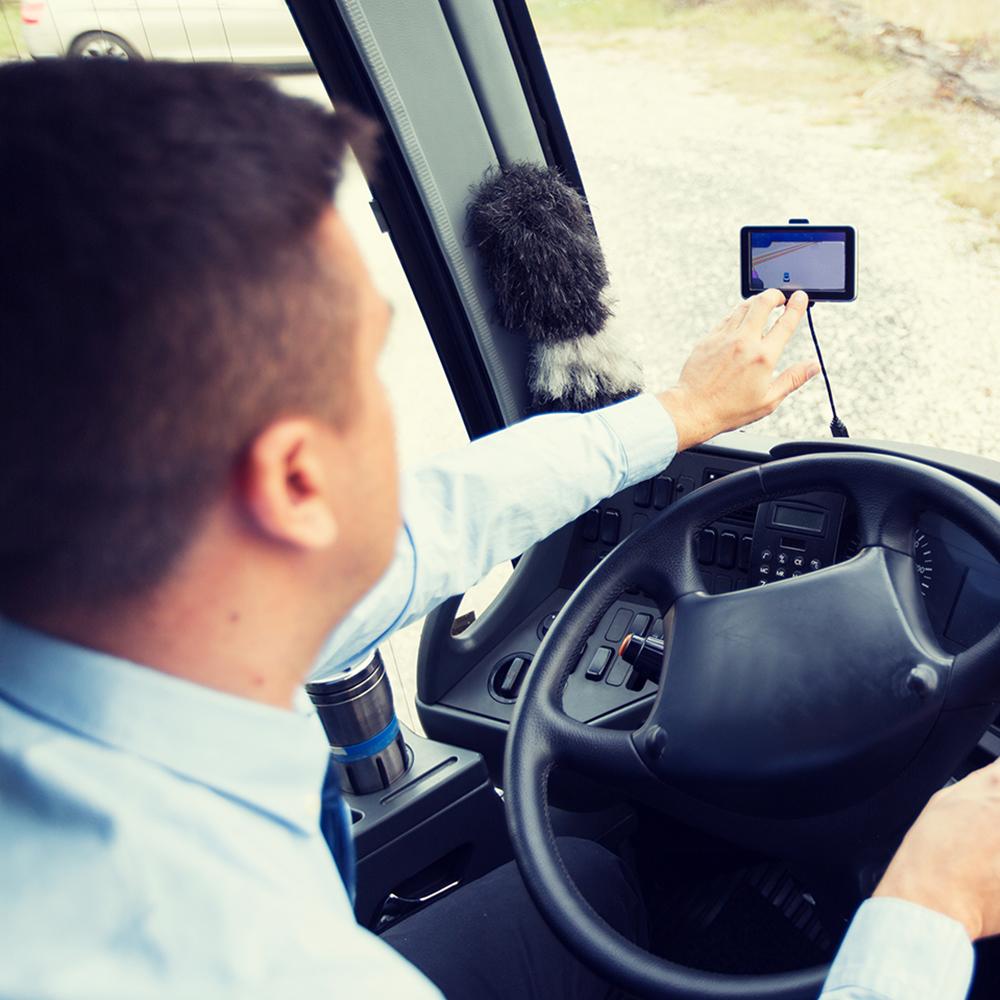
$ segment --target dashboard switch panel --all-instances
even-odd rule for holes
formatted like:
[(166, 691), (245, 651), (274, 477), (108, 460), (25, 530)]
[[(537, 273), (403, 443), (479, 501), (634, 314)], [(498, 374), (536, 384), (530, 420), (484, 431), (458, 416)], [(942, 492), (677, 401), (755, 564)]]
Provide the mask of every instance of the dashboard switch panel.
[(825, 492), (817, 492), (763, 503), (758, 508), (750, 558), (749, 581), (751, 586), (775, 582), (812, 572), (834, 563), (845, 502), (840, 494)]

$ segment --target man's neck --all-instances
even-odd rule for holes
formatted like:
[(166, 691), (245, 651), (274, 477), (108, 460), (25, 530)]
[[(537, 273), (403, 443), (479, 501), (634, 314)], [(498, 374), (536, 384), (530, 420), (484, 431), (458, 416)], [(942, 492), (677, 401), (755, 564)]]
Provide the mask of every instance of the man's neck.
[(314, 581), (310, 594), (308, 566), (298, 566), (286, 552), (270, 557), (266, 549), (219, 544), (210, 529), (186, 554), (165, 582), (142, 594), (91, 605), (11, 615), (28, 626), (76, 644), (110, 654), (221, 691), (287, 709), (316, 658), (326, 636), (347, 609), (338, 607), (334, 595), (317, 608)]

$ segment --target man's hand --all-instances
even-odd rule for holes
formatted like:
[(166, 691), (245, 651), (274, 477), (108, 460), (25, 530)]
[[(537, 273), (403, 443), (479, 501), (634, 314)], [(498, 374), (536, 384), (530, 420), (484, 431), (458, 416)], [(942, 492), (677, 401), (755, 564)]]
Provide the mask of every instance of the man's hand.
[(974, 772), (961, 781), (936, 793), (930, 800), (906, 836), (873, 895), (905, 899), (952, 917), (963, 924), (972, 940), (1000, 933), (1000, 764), (999, 760), (989, 766)]
[(685, 364), (678, 383), (657, 396), (674, 422), (678, 435), (678, 449), (682, 450), (724, 431), (739, 427), (770, 414), (784, 398), (818, 372), (817, 362), (798, 362), (772, 380), (779, 357), (806, 310), (809, 297), (802, 291), (794, 292), (782, 316), (764, 337), (764, 329), (771, 311), (786, 301), (781, 290), (769, 289), (736, 306), (707, 337), (698, 343)]

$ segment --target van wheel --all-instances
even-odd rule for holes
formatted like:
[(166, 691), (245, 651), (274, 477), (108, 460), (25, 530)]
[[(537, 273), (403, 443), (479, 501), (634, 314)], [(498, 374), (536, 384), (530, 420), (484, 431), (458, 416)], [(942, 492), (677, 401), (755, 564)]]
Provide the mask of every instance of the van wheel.
[(109, 32), (101, 31), (93, 31), (82, 34), (74, 40), (69, 49), (68, 56), (75, 58), (107, 58), (127, 61), (132, 60), (141, 62), (141, 56), (122, 38)]

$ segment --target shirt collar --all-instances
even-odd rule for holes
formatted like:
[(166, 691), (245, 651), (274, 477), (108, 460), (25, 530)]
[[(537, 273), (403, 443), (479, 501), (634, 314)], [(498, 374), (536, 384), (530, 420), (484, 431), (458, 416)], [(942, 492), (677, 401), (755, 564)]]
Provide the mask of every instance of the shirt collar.
[(316, 713), (284, 710), (198, 685), (165, 673), (45, 635), (0, 617), (0, 695), (35, 715), (75, 733), (135, 755), (242, 802), (310, 835), (318, 830), (321, 788), (330, 752)]

